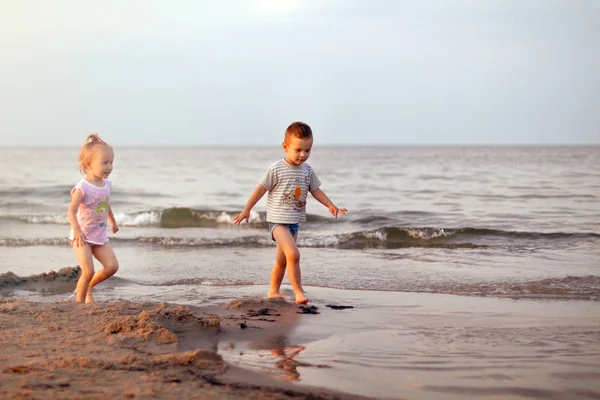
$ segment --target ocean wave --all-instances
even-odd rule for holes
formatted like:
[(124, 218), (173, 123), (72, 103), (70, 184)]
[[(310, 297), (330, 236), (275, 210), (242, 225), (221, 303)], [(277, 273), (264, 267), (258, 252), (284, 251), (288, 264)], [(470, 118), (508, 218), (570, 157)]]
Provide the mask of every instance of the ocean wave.
[(68, 238), (64, 237), (65, 238), (37, 238), (33, 239), (13, 238), (0, 238), (0, 246), (9, 247), (18, 247), (41, 246), (70, 246), (70, 242)]
[(35, 224), (53, 224), (68, 225), (69, 223), (68, 218), (66, 213), (64, 214), (52, 214), (30, 215), (10, 216), (6, 216), (0, 217), (1, 219), (10, 220), (15, 220), (28, 223)]
[[(414, 247), (457, 249), (518, 248), (568, 246), (589, 242), (596, 243), (600, 235), (595, 233), (567, 233), (561, 232), (549, 233), (508, 231), (473, 228), (450, 229), (436, 228), (407, 228), (385, 227), (377, 229), (365, 230), (347, 233), (321, 234), (318, 229), (314, 231), (306, 230), (298, 239), (298, 247), (351, 249), (355, 250), (372, 249), (396, 249)], [(275, 245), (266, 232), (256, 235), (232, 236), (228, 230), (223, 230), (221, 235), (185, 237), (169, 235), (161, 236), (142, 236), (134, 238), (111, 237), (112, 241), (127, 243), (131, 245), (157, 245), (165, 247), (267, 247)], [(36, 238), (32, 239), (14, 238), (0, 238), (0, 246), (13, 247), (69, 245), (68, 238)], [(140, 223), (146, 223), (149, 219), (142, 219)]]
[[(115, 214), (115, 218), (120, 226), (145, 226), (160, 225), (160, 212), (150, 211), (149, 212), (131, 213), (133, 214), (121, 213)], [(0, 219), (13, 220), (34, 224), (51, 224), (68, 225), (69, 223), (67, 213), (62, 214), (47, 214), (31, 215), (3, 216)]]
[(579, 239), (600, 238), (600, 234), (591, 232), (539, 232), (517, 231), (509, 231), (493, 229), (479, 228), (471, 228), (467, 228), (449, 229), (444, 231), (453, 235), (463, 236), (490, 237), (501, 237), (521, 239), (525, 238), (528, 239)]
[(65, 185), (56, 185), (46, 186), (42, 185), (40, 186), (30, 187), (22, 186), (0, 189), (0, 198), (10, 198), (14, 199), (33, 198), (55, 198), (68, 197), (73, 186)]
[[(207, 210), (182, 207), (184, 208), (169, 208), (162, 210), (152, 210), (133, 213), (115, 213), (115, 219), (120, 226), (127, 226), (144, 227), (151, 226), (167, 228), (210, 228), (228, 226), (233, 226), (233, 219), (239, 212), (239, 210), (235, 211), (225, 210)], [(66, 212), (63, 214), (44, 214), (34, 215), (0, 216), (0, 219), (13, 220), (34, 224), (53, 224), (68, 225), (69, 223)], [(266, 217), (266, 212), (261, 212), (251, 211), (249, 219), (250, 226), (257, 228), (263, 228), (267, 226)], [(306, 221), (310, 223), (327, 221), (331, 218), (321, 216), (308, 214)]]
[[(207, 228), (216, 227), (220, 225), (233, 225), (233, 219), (240, 211), (208, 210), (200, 210), (189, 208), (171, 208), (161, 211), (160, 218), (159, 226), (167, 228), (180, 228), (184, 227)], [(266, 225), (266, 214), (251, 211), (249, 218), (249, 223), (256, 225)]]
[[(228, 225), (232, 226), (234, 217), (240, 211), (208, 210), (198, 210), (190, 208), (169, 208), (162, 210), (156, 210), (144, 211), (133, 213), (115, 213), (115, 219), (120, 226), (135, 226), (139, 227), (154, 226), (166, 228), (208, 228)], [(0, 219), (13, 220), (34, 224), (53, 224), (68, 225), (69, 223), (66, 212), (63, 214), (47, 214), (31, 215), (1, 216)], [(248, 222), (255, 227), (266, 227), (266, 214), (252, 211)], [(317, 220), (321, 217), (309, 217), (313, 220)]]
[(230, 237), (188, 238), (190, 237), (161, 237), (157, 236), (149, 237), (140, 237), (134, 240), (142, 243), (146, 243), (159, 245), (165, 247), (206, 247), (249, 247), (274, 246), (272, 240), (265, 235), (260, 236)]
[(371, 248), (392, 249), (411, 247), (445, 248), (454, 249), (479, 249), (497, 246), (504, 247), (516, 247), (528, 245), (555, 243), (571, 244), (583, 241), (600, 239), (600, 235), (595, 233), (567, 233), (563, 232), (549, 233), (508, 231), (474, 228), (445, 229), (424, 227), (416, 228), (383, 227), (383, 228), (326, 236), (302, 236), (298, 242), (300, 246), (311, 247), (334, 247), (346, 249), (367, 249)]
[[(231, 237), (219, 237), (199, 238), (160, 236), (153, 236), (130, 238), (111, 237), (109, 241), (136, 246), (143, 245), (156, 245), (164, 247), (196, 247), (200, 248), (223, 247), (266, 247), (273, 246), (274, 242), (266, 234), (259, 236)], [(32, 239), (14, 238), (0, 238), (0, 247), (59, 246), (70, 246), (70, 240), (66, 237), (61, 238), (36, 238)]]
[[(301, 236), (305, 246), (323, 247), (338, 246), (351, 248), (355, 244), (358, 248), (375, 246), (380, 248), (383, 242), (391, 248), (422, 245), (429, 247), (443, 246), (445, 242), (450, 247), (456, 244), (463, 247), (482, 245), (489, 245), (488, 241), (501, 239), (541, 241), (564, 240), (568, 241), (600, 238), (600, 234), (592, 232), (541, 232), (494, 229), (483, 227), (440, 227), (398, 226), (398, 220), (406, 220), (407, 216), (414, 214), (430, 215), (426, 212), (408, 211), (401, 213), (360, 215), (353, 218), (345, 218), (335, 222), (339, 226), (355, 225), (362, 226), (362, 230), (346, 234), (336, 234), (330, 237), (311, 237), (305, 240), (307, 231), (318, 231), (318, 226), (331, 223), (331, 217), (308, 214), (306, 228)], [(115, 217), (119, 225), (123, 227), (197, 228), (220, 228), (241, 229), (233, 224), (233, 218), (239, 211), (184, 208), (173, 207), (161, 210), (150, 210), (131, 213), (116, 213)], [(13, 220), (33, 224), (50, 224), (69, 225), (67, 214), (55, 214), (23, 215), (12, 216), (8, 215), (0, 216), (0, 220)], [(241, 228), (267, 229), (266, 213), (252, 211), (247, 226), (244, 222)]]
[(242, 286), (263, 285), (265, 282), (257, 282), (245, 280), (233, 279), (225, 279), (217, 278), (211, 277), (213, 278), (189, 278), (169, 281), (165, 282), (157, 283), (146, 283), (134, 282), (137, 284), (144, 286), (180, 286), (178, 285), (187, 286)]
[(600, 276), (589, 275), (585, 276), (572, 276), (558, 277), (535, 280), (513, 280), (466, 282), (438, 281), (413, 281), (409, 279), (404, 281), (374, 282), (366, 286), (363, 281), (360, 285), (345, 284), (343, 289), (369, 290), (447, 294), (465, 296), (498, 297), (521, 299), (558, 299), (591, 300), (595, 301), (600, 300)]
[(115, 218), (117, 222), (120, 226), (153, 226), (160, 225), (160, 212), (152, 211), (143, 212), (132, 214), (123, 213), (119, 213), (115, 214)]
[[(488, 247), (468, 242), (458, 243), (429, 241), (423, 238), (407, 236), (405, 240), (389, 239), (384, 232), (373, 231), (355, 233), (318, 236), (305, 235), (298, 240), (298, 247), (353, 249), (357, 250), (366, 249), (395, 249), (409, 247), (471, 248), (483, 248)], [(157, 245), (163, 247), (191, 247), (202, 248), (225, 247), (273, 247), (274, 243), (268, 234), (251, 236), (235, 237), (187, 237), (165, 236), (149, 236), (133, 238), (126, 238), (112, 237), (110, 241), (136, 245)], [(0, 246), (11, 247), (46, 246), (69, 246), (70, 242), (67, 237), (62, 238), (38, 238), (34, 239), (12, 238), (0, 238)]]
[(562, 298), (600, 300), (600, 276), (589, 275), (587, 276), (570, 276), (527, 281), (512, 281), (485, 283), (471, 284), (463, 283), (454, 285), (445, 289), (449, 293), (463, 295), (486, 295), (498, 297), (525, 298)]
[[(514, 280), (510, 279), (468, 282), (448, 280), (429, 280), (405, 278), (396, 280), (382, 279), (378, 280), (350, 279), (343, 277), (339, 280), (312, 280), (310, 276), (306, 277), (305, 286), (353, 290), (446, 294), (464, 296), (493, 297), (520, 299), (532, 299), (581, 300), (600, 301), (600, 276), (592, 275), (568, 276), (529, 280)], [(36, 288), (53, 287), (69, 284), (65, 292), (70, 294), (80, 274), (80, 268), (75, 266), (24, 277), (8, 272), (0, 274), (0, 291), (9, 292), (15, 288), (33, 284)], [(122, 278), (116, 276), (111, 279), (111, 285), (125, 286), (130, 285), (157, 287), (188, 286), (208, 286), (217, 287), (265, 285), (266, 282), (232, 278), (204, 277), (195, 277), (159, 282), (146, 282)]]
[[(587, 276), (572, 276), (520, 281), (513, 280), (470, 282), (455, 282), (441, 281), (429, 282), (408, 280), (396, 281), (373, 281), (371, 286), (365, 286), (363, 280), (351, 281), (346, 280), (332, 285), (321, 281), (314, 282), (307, 278), (307, 285), (318, 287), (332, 288), (346, 290), (362, 290), (412, 292), (459, 295), (464, 296), (480, 296), (522, 298), (563, 299), (600, 300), (600, 276), (589, 275)], [(132, 283), (147, 286), (241, 286), (263, 285), (266, 283), (235, 279), (203, 278), (198, 277), (175, 280), (158, 283), (143, 283), (132, 281)]]

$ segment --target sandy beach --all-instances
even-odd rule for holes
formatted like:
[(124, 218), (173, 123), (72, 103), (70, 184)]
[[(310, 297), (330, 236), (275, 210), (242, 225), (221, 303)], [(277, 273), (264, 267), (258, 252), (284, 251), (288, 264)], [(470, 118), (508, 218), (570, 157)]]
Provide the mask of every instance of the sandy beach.
[[(3, 350), (0, 356), (0, 398), (31, 399), (82, 398), (100, 399), (113, 398), (202, 399), (208, 398), (289, 399), (358, 399), (362, 397), (313, 388), (308, 388), (279, 381), (257, 373), (230, 366), (216, 352), (216, 337), (226, 335), (231, 342), (230, 347), (235, 348), (235, 338), (245, 336), (257, 340), (273, 335), (287, 323), (286, 319), (295, 317), (299, 307), (290, 303), (259, 300), (240, 300), (210, 311), (166, 304), (138, 304), (125, 301), (95, 306), (77, 304), (73, 302), (51, 303), (37, 303), (9, 297), (0, 297), (0, 346)], [(293, 359), (280, 367), (287, 370), (295, 368)]]

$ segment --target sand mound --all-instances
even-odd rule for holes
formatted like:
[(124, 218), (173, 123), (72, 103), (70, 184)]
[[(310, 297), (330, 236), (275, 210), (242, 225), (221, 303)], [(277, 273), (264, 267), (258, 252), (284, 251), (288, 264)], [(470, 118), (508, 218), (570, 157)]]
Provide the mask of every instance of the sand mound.
[(174, 367), (187, 367), (194, 368), (196, 373), (213, 376), (224, 372), (227, 367), (221, 356), (212, 352), (199, 349), (182, 353), (160, 355), (147, 357), (130, 354), (115, 360), (77, 356), (64, 356), (36, 362), (32, 362), (26, 365), (18, 365), (5, 368), (2, 372), (7, 373), (26, 374), (48, 370), (63, 370), (96, 369), (114, 371), (120, 370), (127, 371), (155, 371), (164, 370)]
[(294, 303), (290, 303), (283, 299), (250, 298), (243, 298), (234, 300), (227, 303), (226, 307), (228, 310), (249, 311), (256, 311), (264, 309), (268, 309), (282, 311), (294, 311), (298, 309), (298, 305)]
[(220, 320), (214, 316), (196, 317), (188, 308), (181, 306), (174, 307), (163, 303), (150, 310), (144, 310), (134, 315), (122, 315), (122, 313), (131, 311), (137, 308), (131, 308), (131, 303), (124, 305), (115, 304), (117, 305), (112, 305), (121, 315), (117, 317), (105, 327), (103, 331), (107, 336), (116, 335), (123, 337), (140, 337), (146, 340), (152, 339), (161, 344), (177, 343), (178, 341), (176, 333), (185, 331), (212, 328), (218, 328), (220, 325)]
[(51, 270), (47, 273), (43, 273), (26, 277), (21, 277), (11, 272), (0, 274), (0, 289), (9, 287), (13, 287), (28, 283), (37, 282), (50, 282), (54, 281), (67, 282), (75, 282), (79, 277), (81, 270), (79, 266), (74, 267), (66, 267), (57, 271)]
[(7, 272), (7, 273), (0, 274), (0, 288), (1, 288), (9, 286), (16, 286), (22, 283), (24, 279), (11, 272)]

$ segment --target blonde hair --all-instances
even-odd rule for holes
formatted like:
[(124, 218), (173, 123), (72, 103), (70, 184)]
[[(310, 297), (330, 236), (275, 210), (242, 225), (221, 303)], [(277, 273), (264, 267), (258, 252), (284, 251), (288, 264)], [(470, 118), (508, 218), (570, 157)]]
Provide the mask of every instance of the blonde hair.
[(111, 149), (112, 148), (108, 143), (101, 139), (97, 133), (93, 133), (88, 135), (82, 145), (79, 156), (78, 161), (78, 167), (81, 173), (83, 174), (87, 173), (86, 169), (86, 165), (89, 165), (91, 163), (94, 152), (101, 146), (105, 146)]

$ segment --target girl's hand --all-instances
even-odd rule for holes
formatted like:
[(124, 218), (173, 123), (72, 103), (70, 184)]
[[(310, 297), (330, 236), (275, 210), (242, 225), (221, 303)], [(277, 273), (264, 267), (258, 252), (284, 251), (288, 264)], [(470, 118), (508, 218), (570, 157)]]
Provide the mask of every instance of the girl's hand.
[(117, 226), (116, 222), (111, 224), (111, 229), (113, 234), (118, 232), (119, 231), (119, 227)]
[(340, 214), (346, 214), (348, 210), (345, 208), (341, 209), (332, 204), (328, 208), (331, 214), (337, 219), (339, 213)]
[(249, 217), (250, 213), (248, 210), (244, 209), (243, 211), (234, 217), (233, 222), (235, 225), (239, 225), (245, 219), (248, 224), (249, 222)]
[(73, 242), (76, 246), (77, 247), (83, 247), (88, 244), (87, 243), (85, 240), (85, 237), (82, 231), (78, 230), (79, 231), (74, 231), (74, 235)]

